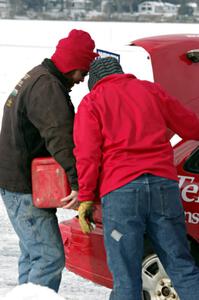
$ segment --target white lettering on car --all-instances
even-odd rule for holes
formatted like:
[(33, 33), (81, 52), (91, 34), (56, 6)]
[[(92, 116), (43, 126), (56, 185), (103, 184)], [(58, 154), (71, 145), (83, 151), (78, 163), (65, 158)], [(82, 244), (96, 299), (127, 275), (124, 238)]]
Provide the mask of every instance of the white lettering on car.
[(186, 222), (190, 224), (199, 224), (199, 213), (193, 213), (186, 211), (185, 212)]
[[(196, 184), (194, 184), (195, 177), (185, 176), (179, 175), (179, 186), (181, 190), (182, 201), (183, 199), (186, 202), (194, 202), (199, 203), (199, 197), (193, 197), (194, 193), (195, 195), (197, 194), (199, 190), (199, 186)], [(187, 184), (187, 181), (188, 181), (189, 184)], [(184, 187), (185, 182), (186, 184)]]

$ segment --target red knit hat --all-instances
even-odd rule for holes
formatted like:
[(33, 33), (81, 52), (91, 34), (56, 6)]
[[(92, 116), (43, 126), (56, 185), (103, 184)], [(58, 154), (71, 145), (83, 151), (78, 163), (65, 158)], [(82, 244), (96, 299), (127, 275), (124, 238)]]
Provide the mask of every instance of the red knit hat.
[(98, 54), (93, 51), (95, 44), (91, 37), (87, 32), (80, 30), (73, 29), (69, 34), (67, 38), (62, 39), (58, 42), (55, 53), (52, 55), (51, 59), (55, 65), (61, 73), (66, 73), (78, 69), (88, 71), (91, 63)]

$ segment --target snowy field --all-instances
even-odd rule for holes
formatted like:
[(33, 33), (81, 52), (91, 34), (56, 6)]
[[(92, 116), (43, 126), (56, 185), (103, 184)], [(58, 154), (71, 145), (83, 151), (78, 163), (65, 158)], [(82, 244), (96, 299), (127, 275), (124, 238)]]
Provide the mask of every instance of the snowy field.
[[(117, 53), (123, 51), (123, 57), (121, 61), (125, 71), (129, 71), (130, 61), (130, 50), (122, 47), (135, 39), (148, 36), (176, 33), (180, 33), (199, 34), (199, 24), (174, 24), (130, 23), (100, 23), (52, 21), (28, 21), (0, 20), (0, 119), (1, 122), (3, 105), (9, 93), (20, 78), (31, 68), (42, 61), (46, 57), (50, 57), (53, 53), (58, 40), (66, 36), (70, 30), (74, 28), (88, 31), (96, 42), (96, 47), (102, 49), (110, 49)], [(17, 285), (17, 260), (19, 252), (18, 247), (18, 240), (8, 220), (4, 206), (0, 198), (0, 299), (8, 299), (3, 297)], [(69, 300), (105, 300), (109, 298), (110, 290), (87, 281), (72, 273), (64, 269), (63, 277), (59, 294), (63, 298)], [(74, 89), (71, 95), (74, 105), (77, 106), (81, 99), (87, 91), (86, 82)], [(148, 71), (151, 67), (143, 68), (140, 64), (139, 60), (136, 56), (137, 65), (132, 65), (132, 72), (138, 76), (142, 71), (146, 79), (150, 79)], [(58, 217), (60, 221), (70, 218), (73, 214), (73, 212), (60, 209), (58, 212)], [(24, 300), (23, 296), (18, 292), (17, 297), (9, 298), (9, 300)], [(54, 300), (54, 298), (48, 295), (48, 300)], [(30, 297), (26, 299), (37, 300)], [(47, 299), (44, 294), (43, 299)]]

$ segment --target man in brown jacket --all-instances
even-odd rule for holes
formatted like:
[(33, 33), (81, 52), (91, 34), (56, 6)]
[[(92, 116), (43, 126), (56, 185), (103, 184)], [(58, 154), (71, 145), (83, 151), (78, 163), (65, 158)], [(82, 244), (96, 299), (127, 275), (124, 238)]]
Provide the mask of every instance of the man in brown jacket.
[(73, 131), (74, 109), (69, 93), (73, 85), (83, 81), (89, 69), (90, 64), (97, 54), (93, 52), (95, 44), (87, 32), (80, 30), (72, 30), (67, 37), (59, 41), (55, 52), (50, 59), (46, 59), (40, 64), (27, 73), (16, 86), (9, 96), (5, 104), (0, 139), (0, 191), (11, 222), (18, 236), (21, 253), (19, 260), (19, 284), (30, 282), (48, 287), (58, 291), (65, 262), (63, 246), (57, 220), (55, 209), (40, 209), (33, 206), (32, 201), (31, 172), (31, 163), (34, 158), (39, 157), (53, 156), (60, 165), (64, 168), (67, 173), (71, 188), (70, 203), (64, 207), (71, 208), (76, 207), (78, 186), (73, 149)]

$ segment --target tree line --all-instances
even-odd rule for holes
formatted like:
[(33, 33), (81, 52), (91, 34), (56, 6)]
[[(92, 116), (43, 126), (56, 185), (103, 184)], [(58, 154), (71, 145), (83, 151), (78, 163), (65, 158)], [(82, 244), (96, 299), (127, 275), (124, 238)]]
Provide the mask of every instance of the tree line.
[[(11, 16), (19, 14), (23, 15), (28, 11), (33, 11), (38, 13), (50, 11), (54, 8), (58, 7), (61, 12), (68, 9), (72, 9), (74, 5), (74, 0), (10, 0), (10, 6)], [(109, 9), (113, 12), (121, 13), (126, 12), (132, 13), (137, 11), (138, 5), (142, 2), (147, 1), (145, 0), (105, 0), (92, 0), (89, 9), (96, 10), (100, 11), (103, 3), (109, 4)], [(165, 0), (162, 2), (169, 2), (180, 6), (180, 10), (179, 10), (182, 14), (186, 14), (190, 8), (186, 7), (189, 2), (193, 2), (193, 0)], [(199, 4), (199, 0), (195, 0), (195, 3)]]

